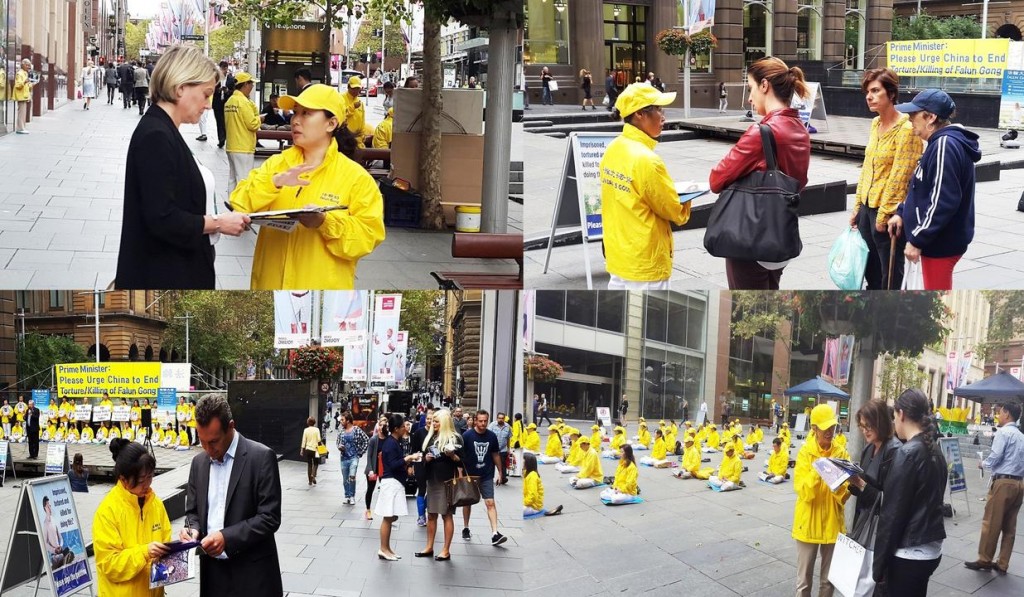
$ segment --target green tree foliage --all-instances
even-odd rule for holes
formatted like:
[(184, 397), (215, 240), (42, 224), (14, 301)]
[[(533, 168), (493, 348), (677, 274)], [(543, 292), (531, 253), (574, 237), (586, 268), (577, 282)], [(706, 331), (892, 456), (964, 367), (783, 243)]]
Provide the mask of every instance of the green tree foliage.
[(936, 17), (923, 12), (920, 16), (898, 16), (893, 20), (892, 41), (920, 40), (929, 39), (976, 39), (981, 37), (981, 26), (976, 15), (966, 16)]
[[(238, 20), (224, 23), (210, 34), (210, 58), (215, 62), (228, 59), (234, 54), (235, 44), (243, 41), (247, 27), (245, 23)], [(206, 35), (205, 29), (201, 26), (196, 26), (195, 30), (196, 34)], [(198, 47), (204, 47), (203, 42), (195, 42)]]
[[(366, 15), (361, 23), (352, 48), (354, 52), (364, 58), (368, 50), (375, 55), (381, 48), (381, 39), (379, 34), (384, 21), (383, 12), (373, 8)], [(399, 23), (390, 21), (383, 27), (386, 38), (386, 46), (385, 51), (387, 56), (406, 56), (406, 46)], [(370, 62), (377, 62), (376, 57)]]
[(168, 299), (168, 328), (165, 333), (164, 345), (175, 347), (182, 356), (185, 352), (185, 319), (176, 319), (190, 313), (189, 344), (191, 361), (202, 368), (235, 367), (252, 357), (257, 365), (274, 353), (274, 316), (273, 293), (267, 292), (218, 291), (181, 291), (172, 293)]
[(140, 58), (140, 51), (144, 49), (146, 34), (149, 30), (150, 24), (150, 20), (142, 20), (135, 24), (128, 20), (125, 24), (125, 48), (127, 60), (131, 61)]
[(49, 374), (50, 368), (56, 364), (83, 362), (89, 361), (85, 350), (72, 339), (64, 336), (50, 336), (33, 333), (27, 333), (19, 349), (20, 377), (23, 381), (20, 385), (20, 389), (47, 388), (51, 378)]
[(401, 0), (229, 0), (229, 7), (223, 14), (224, 21), (235, 23), (242, 23), (245, 27), (253, 17), (261, 24), (289, 24), (297, 20), (321, 20), (328, 10), (332, 27), (339, 28), (345, 26), (350, 15), (360, 20), (364, 15), (374, 13), (381, 14), (392, 21), (408, 22), (411, 16), (406, 9), (405, 2)]
[(886, 354), (882, 356), (882, 365), (879, 392), (879, 398), (888, 401), (894, 401), (905, 390), (909, 388), (920, 388), (926, 379), (926, 374), (918, 368), (917, 360), (911, 357)]
[(1006, 341), (1021, 337), (1024, 333), (1024, 294), (1019, 291), (986, 291), (982, 293), (990, 304), (990, 310), (989, 325), (987, 341), (979, 346), (979, 350), (984, 354), (986, 360), (994, 360), (995, 349), (1003, 346)]

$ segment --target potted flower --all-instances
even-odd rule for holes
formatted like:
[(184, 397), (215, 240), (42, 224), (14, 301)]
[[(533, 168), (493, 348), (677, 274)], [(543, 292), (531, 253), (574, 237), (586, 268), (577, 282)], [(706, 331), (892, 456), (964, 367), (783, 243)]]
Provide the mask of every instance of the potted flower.
[(561, 365), (549, 358), (538, 355), (527, 357), (525, 364), (526, 372), (528, 378), (536, 382), (552, 382), (562, 375), (563, 369)]
[(701, 55), (710, 53), (712, 49), (717, 47), (717, 39), (709, 29), (704, 29), (692, 35), (687, 34), (685, 30), (680, 28), (671, 28), (661, 31), (656, 35), (655, 40), (659, 48), (669, 55), (684, 56), (688, 50), (694, 55)]
[(306, 346), (297, 350), (292, 361), (292, 368), (301, 379), (309, 379), (313, 380), (328, 379), (338, 374), (342, 370), (343, 359), (341, 353), (334, 349), (318, 346)]

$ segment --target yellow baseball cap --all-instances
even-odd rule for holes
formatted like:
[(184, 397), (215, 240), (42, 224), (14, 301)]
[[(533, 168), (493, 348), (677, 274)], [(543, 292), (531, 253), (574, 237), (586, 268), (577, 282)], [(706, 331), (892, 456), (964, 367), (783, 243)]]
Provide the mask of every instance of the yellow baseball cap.
[(347, 88), (363, 88), (363, 82), (361, 77), (357, 76), (353, 76), (348, 79), (347, 84)]
[(674, 102), (676, 98), (676, 92), (663, 93), (646, 83), (635, 83), (628, 86), (619, 96), (615, 103), (615, 107), (624, 118), (648, 106), (666, 106)]
[(811, 416), (811, 421), (812, 425), (824, 431), (834, 427), (838, 422), (836, 418), (834, 410), (827, 404), (819, 404), (812, 409)]
[(386, 117), (393, 117), (394, 111), (393, 107), (388, 109), (386, 113)]
[(527, 425), (527, 429), (537, 429), (537, 425), (536, 424), (531, 422), (531, 423)]
[(278, 105), (285, 110), (292, 110), (296, 104), (311, 110), (327, 110), (340, 119), (344, 113), (344, 107), (339, 93), (332, 87), (322, 84), (313, 84), (308, 87), (297, 96), (283, 95), (278, 100)]
[(616, 426), (614, 429), (614, 432), (617, 433), (624, 433), (625, 431), (625, 429), (624, 428), (620, 426)]
[(596, 425), (592, 425), (591, 429), (595, 431), (597, 431), (601, 429), (601, 427), (600, 426), (595, 424)]
[(240, 85), (245, 83), (254, 81), (254, 80), (251, 74), (247, 72), (241, 72), (234, 76), (236, 85)]
[(586, 435), (582, 435), (577, 441), (582, 445), (584, 443), (589, 445), (590, 443), (590, 437)]

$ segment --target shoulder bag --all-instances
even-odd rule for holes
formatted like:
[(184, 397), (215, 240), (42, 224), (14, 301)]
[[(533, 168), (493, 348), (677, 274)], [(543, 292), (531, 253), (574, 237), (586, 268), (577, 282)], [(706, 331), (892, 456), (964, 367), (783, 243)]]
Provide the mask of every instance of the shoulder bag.
[(445, 482), (446, 493), (448, 500), (449, 508), (454, 508), (462, 506), (468, 506), (476, 504), (481, 500), (481, 493), (479, 485), (479, 477), (475, 476), (470, 476), (467, 474), (464, 466), (456, 468), (456, 477)]
[(783, 262), (798, 256), (802, 250), (798, 224), (799, 182), (778, 169), (775, 148), (775, 141), (770, 128), (761, 123), (760, 130), (767, 171), (753, 171), (733, 183), (720, 194), (712, 209), (704, 238), (704, 245), (708, 253), (716, 257), (750, 261)]

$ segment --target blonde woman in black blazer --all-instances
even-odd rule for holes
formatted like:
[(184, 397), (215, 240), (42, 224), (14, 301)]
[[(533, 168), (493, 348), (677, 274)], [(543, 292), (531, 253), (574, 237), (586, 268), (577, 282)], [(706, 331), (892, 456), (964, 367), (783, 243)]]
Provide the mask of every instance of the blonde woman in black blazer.
[(211, 289), (215, 288), (214, 247), (218, 232), (237, 237), (248, 228), (249, 218), (244, 214), (230, 212), (218, 215), (207, 215), (207, 205), (213, 202), (213, 173), (198, 163), (178, 129), (182, 123), (197, 123), (208, 104), (218, 77), (216, 65), (197, 48), (177, 46), (161, 57), (150, 84), (153, 104), (140, 121), (130, 143), (127, 160), (122, 228), (115, 287), (125, 289)]

